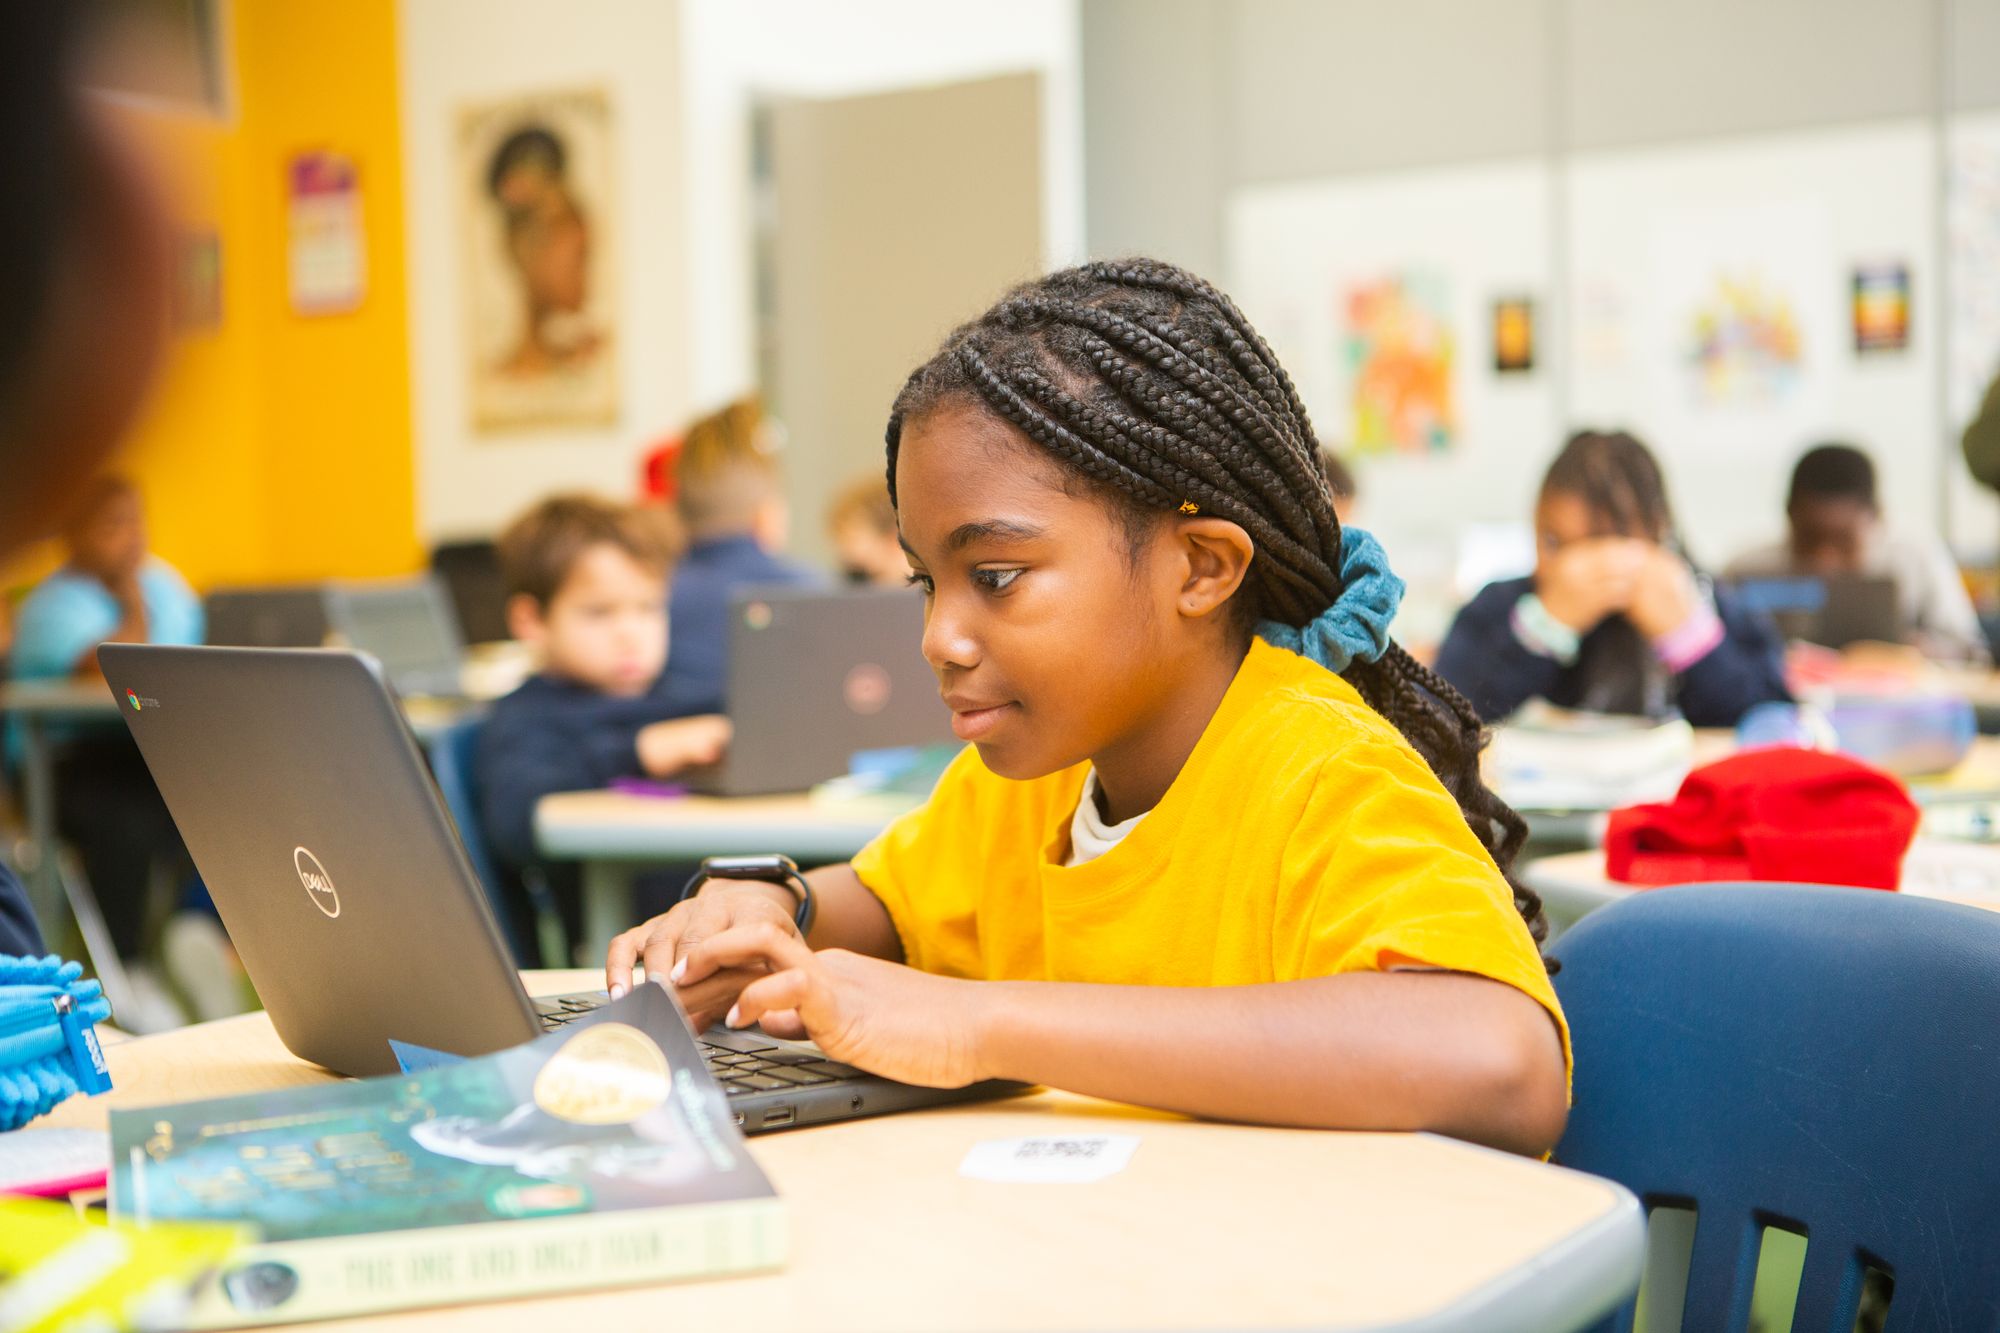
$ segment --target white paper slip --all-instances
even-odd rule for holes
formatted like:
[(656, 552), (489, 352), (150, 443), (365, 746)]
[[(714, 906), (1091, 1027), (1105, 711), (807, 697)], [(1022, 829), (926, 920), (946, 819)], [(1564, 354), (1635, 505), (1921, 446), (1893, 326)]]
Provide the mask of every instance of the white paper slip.
[(1070, 1137), (1031, 1137), (983, 1141), (972, 1146), (961, 1163), (960, 1174), (969, 1178), (1004, 1183), (1088, 1183), (1104, 1179), (1126, 1168), (1141, 1140), (1137, 1135), (1097, 1135)]
[(110, 1136), (101, 1130), (31, 1126), (0, 1135), (0, 1192), (37, 1192), (108, 1171), (110, 1161)]

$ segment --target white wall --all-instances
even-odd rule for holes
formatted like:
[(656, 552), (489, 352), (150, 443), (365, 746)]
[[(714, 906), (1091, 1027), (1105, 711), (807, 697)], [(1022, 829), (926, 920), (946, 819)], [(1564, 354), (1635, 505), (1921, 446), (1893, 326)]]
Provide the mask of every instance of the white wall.
[[(623, 495), (635, 488), (635, 461), (645, 442), (677, 427), (689, 412), (680, 100), (675, 75), (679, 35), (678, 8), (668, 0), (571, 0), (555, 9), (537, 0), (403, 0), (400, 11), (402, 106), (409, 255), (413, 387), (420, 529), (427, 538), (487, 531), (553, 488), (595, 488)], [(616, 173), (613, 203), (619, 319), (615, 342), (623, 409), (618, 422), (605, 428), (539, 430), (480, 437), (470, 431), (458, 186), (451, 153), (462, 106), (527, 92), (601, 86), (611, 102)]]
[(926, 0), (680, 0), (685, 178), (680, 217), (688, 243), (684, 254), (693, 401), (698, 411), (725, 402), (755, 385), (752, 241), (748, 172), (750, 111), (756, 98), (772, 96), (844, 96), (1028, 70), (1043, 75), (1045, 257), (1051, 265), (1074, 261), (1083, 250), (1083, 183), (1078, 0), (1010, 0), (1005, 4), (940, 3)]

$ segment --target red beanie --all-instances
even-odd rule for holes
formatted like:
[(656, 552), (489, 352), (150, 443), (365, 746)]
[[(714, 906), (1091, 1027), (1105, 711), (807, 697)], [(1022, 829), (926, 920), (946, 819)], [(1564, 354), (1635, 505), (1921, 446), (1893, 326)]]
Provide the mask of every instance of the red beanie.
[(1894, 889), (1920, 814), (1897, 779), (1846, 756), (1781, 746), (1749, 751), (1691, 771), (1671, 803), (1638, 805), (1612, 813), (1606, 837), (1607, 871), (1614, 881), (1652, 885), (1738, 879), (1786, 881)]

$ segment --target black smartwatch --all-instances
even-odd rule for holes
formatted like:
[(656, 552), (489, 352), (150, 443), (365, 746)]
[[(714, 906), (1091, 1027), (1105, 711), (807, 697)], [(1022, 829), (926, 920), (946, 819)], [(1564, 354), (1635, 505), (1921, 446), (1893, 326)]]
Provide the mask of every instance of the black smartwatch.
[(801, 936), (808, 936), (816, 918), (816, 896), (794, 861), (786, 855), (768, 855), (711, 857), (704, 860), (683, 889), (676, 902), (683, 902), (695, 896), (708, 881), (715, 879), (763, 882), (780, 886), (792, 893), (797, 900), (794, 923)]

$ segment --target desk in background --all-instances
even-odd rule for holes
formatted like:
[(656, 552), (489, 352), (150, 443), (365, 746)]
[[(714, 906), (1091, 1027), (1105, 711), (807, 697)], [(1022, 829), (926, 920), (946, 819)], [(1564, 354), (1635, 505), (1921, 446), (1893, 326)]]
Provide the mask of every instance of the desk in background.
[[(1959, 765), (1948, 773), (1906, 780), (1912, 800), (1928, 812), (1948, 807), (1971, 806), (2000, 806), (2000, 736), (1979, 736)], [(1596, 809), (1540, 809), (1516, 807), (1528, 825), (1531, 843), (1548, 850), (1588, 848), (1602, 843), (1609, 807)], [(1692, 761), (1694, 768), (1728, 757), (1737, 750), (1732, 732), (1716, 729), (1698, 729), (1696, 733)]]
[[(1934, 838), (1918, 838), (1905, 860), (1899, 890), (1908, 895), (1935, 898), (2000, 912), (2000, 844), (1960, 842)], [(1541, 895), (1551, 921), (1551, 938), (1591, 911), (1645, 890), (1610, 879), (1606, 870), (1606, 854), (1600, 850), (1586, 850), (1534, 859), (1518, 870), (1522, 881)]]
[(537, 848), (548, 859), (580, 862), (584, 897), (582, 957), (600, 959), (612, 936), (637, 923), (632, 920), (631, 878), (642, 870), (665, 863), (697, 861), (708, 856), (781, 852), (805, 863), (837, 862), (854, 856), (900, 813), (921, 803), (919, 799), (872, 798), (861, 801), (822, 801), (805, 794), (730, 798), (695, 797), (659, 798), (609, 791), (551, 794), (538, 804), (535, 817)]
[[(804, 1328), (890, 1330), (1235, 1327), (1560, 1333), (1587, 1328), (1636, 1289), (1645, 1222), (1635, 1198), (1611, 1182), (1433, 1136), (1282, 1130), (1208, 1123), (1045, 1090), (1028, 1096), (755, 1137), (752, 1150), (791, 1210), (792, 1260), (775, 1274), (374, 1316), (317, 1327), (479, 1333), (498, 1327)], [(114, 1092), (64, 1103), (43, 1123), (103, 1129), (110, 1110), (313, 1083), (331, 1076), (288, 1055), (261, 1012), (107, 1046)], [(1134, 1134), (1143, 1140), (1125, 1171), (1094, 1184), (999, 1184), (963, 1178), (957, 1167), (973, 1144), (1003, 1137)], [(530, 991), (553, 995), (597, 986), (599, 973), (528, 973)]]

